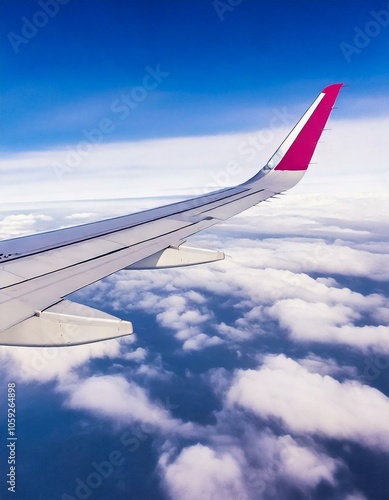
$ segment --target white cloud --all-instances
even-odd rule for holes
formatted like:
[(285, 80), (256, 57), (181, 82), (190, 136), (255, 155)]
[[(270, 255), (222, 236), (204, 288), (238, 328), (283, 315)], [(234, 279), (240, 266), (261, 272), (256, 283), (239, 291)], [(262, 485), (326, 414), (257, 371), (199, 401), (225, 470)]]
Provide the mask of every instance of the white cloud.
[(389, 324), (389, 308), (387, 307), (378, 307), (374, 309), (373, 314), (374, 319), (378, 322)]
[(354, 493), (352, 493), (347, 495), (344, 500), (367, 500), (367, 499), (362, 493), (358, 492)]
[(283, 482), (289, 485), (293, 485), (304, 491), (313, 491), (323, 480), (332, 485), (336, 484), (335, 475), (342, 462), (336, 460), (313, 448), (304, 446), (300, 444), (293, 438), (289, 435), (275, 436), (268, 431), (261, 434), (255, 439), (253, 444), (260, 450), (260, 459), (263, 467), (257, 473), (264, 479), (268, 493), (277, 491), (277, 483)]
[(136, 371), (136, 375), (149, 378), (155, 379), (166, 380), (170, 379), (173, 375), (173, 373), (168, 371), (159, 363), (155, 363), (151, 364), (143, 364), (139, 366)]
[(323, 342), (349, 345), (365, 351), (369, 348), (373, 350), (389, 353), (389, 327), (382, 325), (375, 326), (371, 325), (357, 326), (352, 323), (360, 318), (360, 311), (344, 305), (330, 304), (319, 302), (307, 302), (300, 299), (284, 299), (267, 309), (268, 315), (278, 319), (281, 325), (289, 330), (291, 338), (300, 341)]
[(336, 462), (329, 457), (320, 455), (306, 448), (301, 447), (291, 442), (286, 445), (281, 451), (280, 456), (281, 467), (285, 476), (291, 481), (311, 487), (317, 486), (323, 479), (331, 484), (335, 484), (334, 473), (336, 469)]
[(163, 480), (170, 498), (174, 500), (213, 500), (218, 497), (227, 500), (245, 500), (249, 498), (245, 492), (242, 472), (236, 459), (228, 452), (218, 453), (206, 446), (200, 444), (184, 448), (175, 460), (170, 460), (167, 451), (159, 458), (159, 465), (163, 474)]
[(314, 447), (312, 442), (307, 446), (298, 442), (290, 435), (277, 436), (266, 430), (253, 429), (248, 424), (245, 429), (245, 438), (240, 442), (235, 436), (237, 418), (242, 423), (241, 415), (233, 414), (228, 417), (228, 431), (225, 427), (211, 430), (208, 444), (199, 443), (182, 449), (179, 454), (169, 442), (165, 443), (159, 462), (159, 470), (169, 496), (172, 500), (179, 499), (215, 498), (256, 499), (289, 498), (292, 492), (298, 491), (307, 495), (312, 494), (323, 481), (335, 487), (337, 484), (336, 474), (340, 468), (346, 469), (342, 462), (327, 455)]
[(106, 282), (95, 285), (90, 290), (93, 294), (94, 300), (105, 303), (108, 297), (117, 310), (140, 308), (144, 309), (151, 314), (155, 315), (158, 324), (173, 331), (176, 339), (182, 342), (184, 351), (199, 350), (224, 342), (216, 335), (207, 335), (203, 330), (203, 325), (209, 324), (213, 314), (209, 309), (206, 301), (200, 293), (191, 289), (185, 290), (177, 286), (174, 271), (148, 273), (140, 272), (120, 273), (109, 279), (109, 284)]
[[(162, 357), (159, 353), (152, 360), (150, 356), (148, 362), (141, 363), (131, 375), (140, 377), (144, 382), (145, 378), (153, 379), (158, 379), (162, 381), (167, 381), (171, 379), (174, 375), (174, 373), (168, 370), (164, 365)], [(143, 349), (138, 347), (137, 351), (146, 351)]]
[(157, 317), (158, 322), (163, 326), (173, 328), (182, 332), (182, 330), (189, 326), (195, 326), (203, 323), (210, 319), (210, 315), (206, 314), (201, 314), (198, 310), (189, 309), (184, 303), (183, 310), (179, 304), (176, 309), (172, 304), (175, 297), (175, 295), (166, 299), (162, 299), (160, 306), (164, 308), (163, 312), (159, 313)]
[(313, 354), (309, 354), (308, 356), (302, 359), (297, 360), (300, 365), (301, 365), (309, 371), (313, 373), (318, 373), (321, 375), (330, 375), (335, 377), (340, 376), (344, 376), (348, 378), (358, 378), (358, 372), (357, 367), (343, 364), (340, 365), (335, 359), (329, 358), (324, 359), (320, 357)]
[[(280, 235), (321, 238), (324, 242), (329, 239), (337, 239), (339, 243), (343, 241), (358, 241), (358, 248), (379, 252), (380, 242), (375, 238), (371, 238), (373, 233), (386, 237), (387, 233), (388, 222), (387, 217), (389, 206), (389, 183), (386, 192), (372, 194), (367, 190), (361, 193), (350, 193), (344, 194), (336, 192), (328, 193), (322, 191), (320, 184), (310, 186), (306, 189), (301, 189), (307, 184), (305, 176), (300, 184), (281, 198), (274, 199), (269, 203), (263, 203), (225, 222), (222, 227), (229, 229), (241, 230), (248, 235)], [(322, 252), (320, 247), (316, 252), (318, 258)], [(338, 179), (334, 177), (332, 183), (339, 183)]]
[(59, 384), (58, 389), (66, 395), (65, 403), (68, 407), (89, 412), (122, 424), (128, 424), (139, 423), (146, 434), (167, 434), (171, 437), (176, 436), (187, 437), (202, 436), (204, 433), (201, 427), (191, 422), (186, 422), (172, 417), (169, 410), (174, 401), (170, 403), (170, 398), (166, 398), (166, 405), (151, 400), (147, 390), (143, 387), (131, 380), (127, 380), (123, 375), (104, 375), (95, 376), (85, 379), (75, 379), (68, 383)]
[(274, 357), (268, 355), (263, 366), (256, 370), (239, 370), (228, 394), (227, 398), (230, 405), (238, 405), (251, 411), (263, 418), (273, 418), (280, 419), (285, 427), (298, 434), (319, 435), (335, 439), (353, 441), (374, 448), (389, 451), (389, 439), (387, 429), (387, 423), (389, 419), (389, 399), (377, 390), (354, 381), (339, 382), (329, 376), (312, 373), (295, 361), (282, 355)]
[(200, 333), (192, 336), (184, 342), (183, 347), (185, 351), (195, 350), (196, 351), (201, 350), (207, 347), (212, 346), (218, 345), (223, 343), (223, 340), (219, 337), (215, 336), (209, 337), (204, 334)]
[[(176, 332), (174, 337), (183, 342), (183, 350), (186, 351), (194, 350), (198, 351), (207, 347), (222, 343), (221, 339), (215, 335), (210, 337), (202, 332), (202, 325), (210, 320), (212, 315), (203, 307), (202, 313), (197, 309), (191, 309), (191, 307), (200, 307), (199, 300), (200, 294), (193, 295), (193, 290), (188, 293), (180, 296), (174, 295), (169, 296), (158, 301), (155, 305), (157, 311), (162, 311), (157, 314), (156, 318), (159, 324)], [(190, 305), (189, 296), (192, 300), (192, 306)]]
[(67, 219), (84, 220), (94, 219), (96, 217), (96, 213), (88, 212), (84, 212), (86, 213), (76, 213), (66, 216)]
[[(241, 319), (234, 322), (237, 326), (228, 325), (224, 321), (215, 326), (218, 332), (222, 337), (225, 337), (235, 342), (248, 340), (253, 337), (253, 331), (249, 329), (249, 325), (242, 325)], [(240, 324), (237, 323), (240, 322)]]
[(123, 356), (125, 360), (133, 361), (138, 362), (144, 361), (147, 356), (148, 353), (146, 349), (139, 347), (133, 351), (127, 353)]
[(86, 409), (101, 415), (118, 418), (122, 418), (129, 422), (137, 421), (151, 423), (159, 427), (169, 425), (170, 419), (168, 412), (162, 408), (151, 402), (144, 389), (133, 382), (129, 382), (121, 376), (94, 376), (84, 380), (77, 380), (76, 384), (64, 385), (60, 389), (68, 391), (67, 405), (72, 408), (82, 409)]
[[(65, 148), (9, 154), (0, 161), (4, 191), (3, 201), (41, 200), (44, 192), (46, 199), (88, 199), (169, 194), (200, 194), (204, 189), (222, 187), (244, 181), (256, 172), (258, 165), (264, 165), (289, 131), (289, 127), (272, 130), (270, 140), (259, 144), (256, 149), (248, 145), (249, 137), (261, 137), (262, 129), (250, 132), (209, 136), (174, 138), (113, 143), (94, 145), (88, 154), (81, 155), (77, 152), (78, 144), (70, 145)], [(333, 133), (325, 135), (325, 143), (319, 146), (315, 159), (319, 166), (312, 165), (308, 175), (307, 184), (323, 185), (323, 176), (330, 185), (330, 192), (342, 190), (349, 192), (366, 191), (366, 180), (356, 184), (356, 175), (365, 176), (367, 165), (369, 170), (366, 178), (374, 192), (387, 190), (387, 174), (388, 154), (385, 131), (388, 127), (388, 117), (356, 118), (352, 120), (332, 120)], [(334, 184), (335, 177), (341, 178), (342, 182)], [(24, 183), (19, 182), (22, 173)]]
[(5, 217), (0, 222), (0, 238), (10, 238), (23, 235), (30, 234), (36, 231), (36, 227), (39, 222), (44, 222), (51, 221), (52, 217), (48, 215), (40, 214), (19, 214), (15, 215), (9, 215)]
[(2, 364), (15, 380), (22, 381), (31, 381), (46, 382), (50, 380), (57, 380), (61, 382), (73, 379), (75, 371), (92, 359), (101, 358), (108, 358), (112, 359), (121, 356), (121, 351), (122, 347), (126, 347), (135, 341), (135, 336), (124, 339), (108, 341), (71, 347), (32, 348), (18, 347), (6, 347), (0, 346), (0, 359)]

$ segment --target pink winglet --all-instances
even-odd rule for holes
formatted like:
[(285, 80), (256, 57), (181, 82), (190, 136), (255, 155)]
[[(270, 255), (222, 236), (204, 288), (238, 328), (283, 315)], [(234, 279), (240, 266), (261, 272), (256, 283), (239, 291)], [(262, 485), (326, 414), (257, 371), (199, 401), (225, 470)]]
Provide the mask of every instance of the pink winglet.
[(296, 126), (295, 128), (302, 127), (295, 139), (284, 153), (275, 170), (306, 170), (312, 158), (315, 148), (328, 119), (340, 90), (343, 85), (342, 82), (325, 87), (315, 102)]

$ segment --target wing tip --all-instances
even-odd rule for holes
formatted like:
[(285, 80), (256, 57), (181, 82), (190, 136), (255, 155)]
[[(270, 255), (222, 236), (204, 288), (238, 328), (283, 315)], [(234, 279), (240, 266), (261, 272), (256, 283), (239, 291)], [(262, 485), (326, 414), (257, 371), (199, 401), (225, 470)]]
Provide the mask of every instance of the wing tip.
[(334, 92), (338, 92), (340, 89), (341, 88), (345, 86), (345, 84), (343, 83), (335, 83), (327, 86), (322, 90), (322, 93), (326, 94)]
[[(330, 115), (340, 90), (345, 85), (342, 83), (334, 83), (324, 88), (318, 97), (307, 111), (302, 117), (272, 158), (277, 155), (279, 150), (281, 150), (282, 155), (274, 169), (278, 171), (290, 170), (307, 171), (321, 134)], [(287, 149), (283, 145), (289, 140)]]

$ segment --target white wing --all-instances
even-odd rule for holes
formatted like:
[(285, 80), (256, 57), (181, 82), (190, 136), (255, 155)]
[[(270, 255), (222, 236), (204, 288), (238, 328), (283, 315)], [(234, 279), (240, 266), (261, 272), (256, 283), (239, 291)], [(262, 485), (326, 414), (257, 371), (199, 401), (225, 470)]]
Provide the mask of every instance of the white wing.
[(189, 265), (224, 259), (222, 252), (194, 249), (183, 245), (189, 236), (240, 213), (248, 208), (291, 188), (302, 178), (308, 166), (320, 136), (329, 116), (342, 84), (334, 84), (324, 89), (266, 165), (250, 180), (235, 187), (224, 189), (202, 196), (147, 211), (69, 228), (4, 241), (0, 241), (0, 345), (42, 346), (75, 345), (113, 338), (132, 333), (131, 323), (79, 304), (63, 299), (70, 293), (124, 268), (153, 268)]

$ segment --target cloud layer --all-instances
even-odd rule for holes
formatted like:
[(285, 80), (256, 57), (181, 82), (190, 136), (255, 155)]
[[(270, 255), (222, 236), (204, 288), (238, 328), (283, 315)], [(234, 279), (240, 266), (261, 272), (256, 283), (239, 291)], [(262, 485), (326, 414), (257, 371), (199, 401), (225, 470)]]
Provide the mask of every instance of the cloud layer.
[(329, 376), (310, 372), (295, 361), (282, 355), (274, 357), (267, 357), (260, 369), (239, 371), (228, 394), (228, 404), (237, 404), (264, 418), (280, 418), (287, 429), (298, 434), (317, 434), (336, 439), (353, 441), (389, 452), (389, 439), (387, 431), (387, 423), (389, 416), (389, 399), (377, 390), (354, 381), (348, 381), (341, 383)]
[[(263, 204), (193, 239), (197, 245), (224, 250), (230, 256), (223, 262), (190, 268), (144, 272), (122, 271), (75, 294), (73, 298), (133, 320), (136, 335), (116, 341), (64, 349), (0, 349), (3, 372), (20, 384), (42, 385), (50, 381), (64, 411), (71, 411), (79, 419), (107, 424), (117, 443), (127, 428), (130, 436), (148, 437), (154, 451), (153, 473), (158, 479), (161, 498), (179, 499), (212, 498), (219, 496), (228, 499), (285, 499), (297, 496), (317, 496), (319, 491), (328, 491), (328, 498), (365, 499), (364, 493), (354, 485), (352, 463), (348, 461), (347, 446), (362, 448), (373, 454), (389, 452), (387, 433), (389, 400), (381, 385), (388, 368), (387, 355), (389, 351), (387, 271), (388, 265), (387, 211), (389, 198), (381, 195), (379, 208), (369, 195), (316, 197), (294, 194), (269, 204)], [(48, 211), (43, 205), (28, 213), (21, 209), (16, 218), (7, 211), (1, 231), (4, 237), (100, 217), (99, 211), (87, 204)], [(121, 209), (116, 202), (104, 205), (105, 215), (116, 215)], [(339, 453), (327, 444), (331, 442), (339, 443)], [(140, 450), (136, 460), (144, 460)]]
[[(264, 126), (251, 132), (197, 137), (183, 137), (115, 143), (88, 143), (83, 136), (82, 144), (69, 145), (65, 148), (4, 154), (0, 162), (3, 190), (3, 202), (109, 198), (122, 198), (130, 196), (160, 196), (162, 192), (168, 195), (193, 195), (245, 181), (264, 165), (294, 125), (294, 120), (282, 127), (273, 128), (274, 109)], [(314, 185), (327, 192), (365, 192), (369, 189), (375, 192), (387, 192), (389, 184), (389, 173), (387, 167), (389, 161), (385, 132), (389, 123), (387, 117), (363, 118), (332, 120), (332, 132), (325, 132), (314, 159), (319, 165), (312, 165), (308, 172), (305, 187), (301, 185), (296, 189), (306, 191)], [(335, 177), (339, 182), (333, 183)]]

